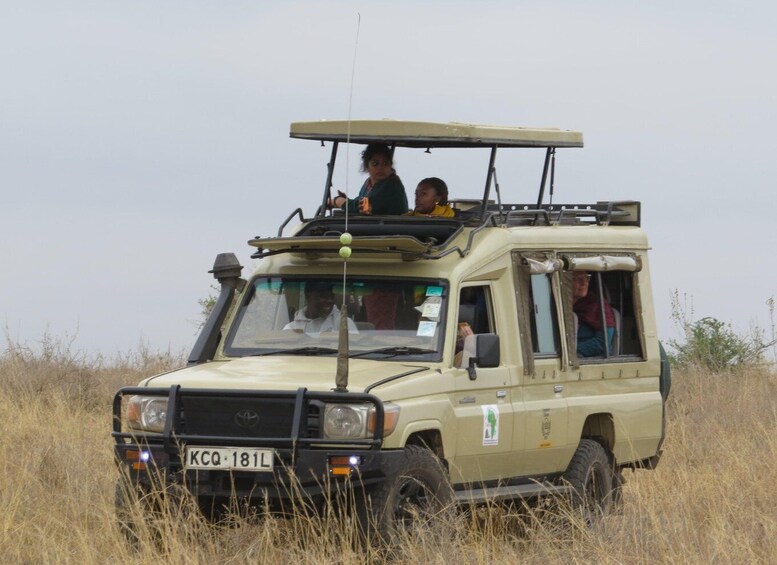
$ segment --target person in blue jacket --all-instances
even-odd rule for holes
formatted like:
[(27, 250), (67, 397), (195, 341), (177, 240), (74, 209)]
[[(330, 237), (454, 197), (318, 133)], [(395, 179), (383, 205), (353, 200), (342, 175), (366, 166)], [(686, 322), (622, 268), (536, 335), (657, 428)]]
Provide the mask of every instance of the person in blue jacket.
[(573, 286), (573, 310), (577, 317), (578, 322), (577, 341), (577, 356), (582, 357), (604, 356), (605, 352), (605, 334), (610, 352), (612, 352), (612, 346), (615, 329), (615, 316), (609, 303), (605, 300), (604, 304), (605, 324), (602, 323), (601, 303), (598, 294), (594, 292), (589, 292), (589, 284), (590, 274), (583, 271), (575, 271), (572, 278)]
[(362, 171), (367, 173), (368, 177), (362, 186), (357, 197), (349, 199), (343, 192), (338, 191), (338, 195), (329, 200), (329, 205), (338, 208), (347, 208), (349, 213), (356, 214), (391, 215), (402, 215), (408, 211), (408, 204), (405, 189), (393, 166), (393, 160), (390, 148), (386, 145), (381, 143), (374, 143), (368, 145), (362, 153)]

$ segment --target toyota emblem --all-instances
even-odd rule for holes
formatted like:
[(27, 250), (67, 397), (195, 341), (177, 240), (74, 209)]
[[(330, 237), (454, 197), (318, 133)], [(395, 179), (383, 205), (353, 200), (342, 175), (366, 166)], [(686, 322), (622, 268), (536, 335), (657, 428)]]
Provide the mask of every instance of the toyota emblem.
[(258, 427), (259, 421), (259, 416), (256, 411), (249, 409), (244, 409), (239, 411), (235, 414), (234, 421), (238, 426), (252, 430), (254, 430)]

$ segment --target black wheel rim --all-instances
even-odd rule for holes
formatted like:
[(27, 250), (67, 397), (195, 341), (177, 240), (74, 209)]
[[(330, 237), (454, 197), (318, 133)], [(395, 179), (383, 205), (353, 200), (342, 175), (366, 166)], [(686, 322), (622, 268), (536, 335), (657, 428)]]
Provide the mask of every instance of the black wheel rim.
[(591, 522), (603, 513), (604, 488), (603, 485), (603, 470), (598, 465), (594, 465), (589, 470), (584, 487), (583, 496), (583, 509), (585, 516), (587, 522)]
[(397, 527), (406, 529), (412, 526), (413, 524), (423, 520), (423, 516), (430, 511), (433, 501), (433, 496), (428, 486), (417, 479), (410, 477), (404, 477), (398, 487), (393, 511), (394, 521)]

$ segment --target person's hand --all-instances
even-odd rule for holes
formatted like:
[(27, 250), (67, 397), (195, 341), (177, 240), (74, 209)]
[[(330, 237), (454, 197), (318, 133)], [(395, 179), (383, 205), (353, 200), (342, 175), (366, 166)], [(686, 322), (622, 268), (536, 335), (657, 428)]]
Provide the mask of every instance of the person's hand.
[(344, 192), (338, 190), (338, 194), (334, 197), (329, 199), (328, 204), (330, 207), (339, 208), (343, 206), (347, 202), (347, 198)]
[(469, 323), (465, 322), (461, 322), (458, 324), (457, 339), (457, 348), (463, 348), (465, 340), (467, 336), (475, 335)]

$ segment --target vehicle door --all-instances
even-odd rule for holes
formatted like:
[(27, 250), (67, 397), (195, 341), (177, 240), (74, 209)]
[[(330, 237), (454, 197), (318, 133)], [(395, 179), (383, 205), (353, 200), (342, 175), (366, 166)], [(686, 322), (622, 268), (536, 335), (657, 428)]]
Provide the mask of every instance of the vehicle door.
[(562, 265), (552, 251), (547, 252), (513, 253), (514, 279), (517, 303), (517, 312), (523, 363), (523, 370), (520, 378), (521, 400), (514, 405), (514, 411), (522, 416), (516, 420), (522, 422), (523, 428), (514, 430), (515, 438), (522, 436), (523, 442), (514, 441), (515, 448), (525, 450), (520, 459), (520, 474), (526, 476), (557, 472), (564, 463), (564, 458), (568, 441), (568, 405), (565, 395), (566, 380), (562, 359), (561, 319), (562, 313), (558, 292), (559, 282), (558, 271)]
[(464, 364), (467, 358), (462, 351), (466, 334), (497, 333), (492, 283), (479, 282), (462, 285), (457, 303), (451, 306), (456, 309), (459, 333), (454, 364), (459, 370), (454, 370), (455, 392), (453, 401), (457, 424), (455, 469), (451, 469), (453, 481), (475, 482), (492, 480), (509, 476), (513, 429), (511, 397), (511, 370), (502, 361), (498, 367), (487, 368), (477, 367), (472, 378)]

